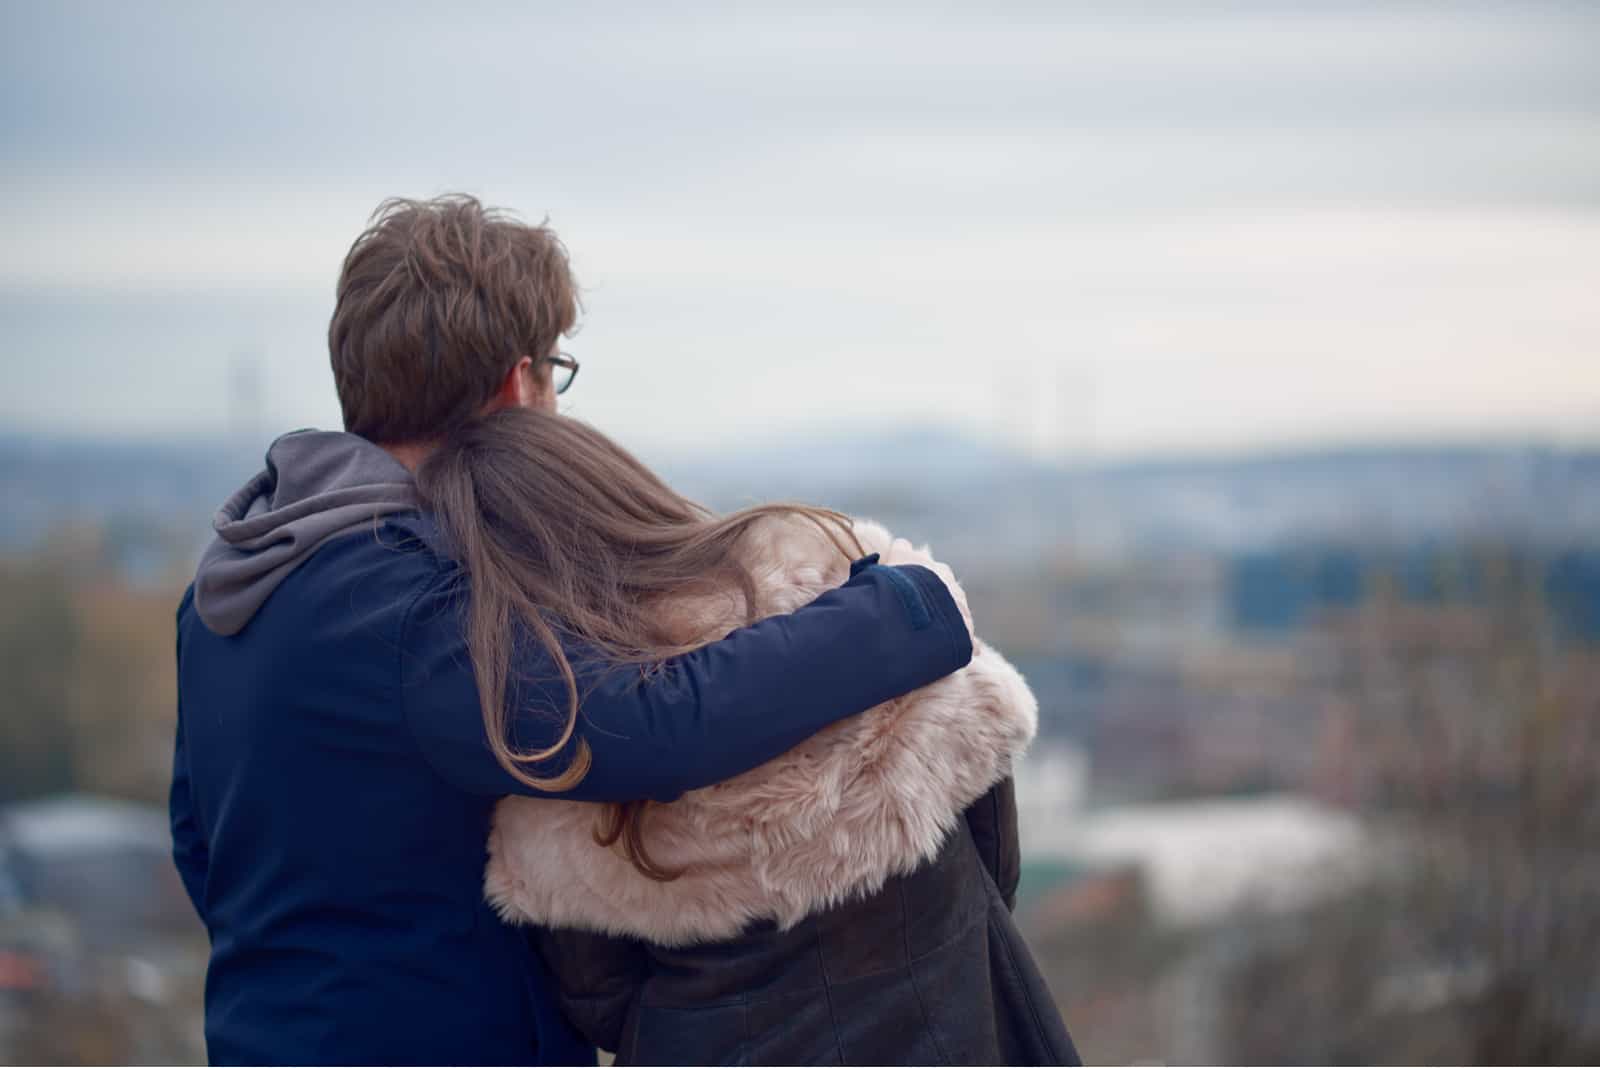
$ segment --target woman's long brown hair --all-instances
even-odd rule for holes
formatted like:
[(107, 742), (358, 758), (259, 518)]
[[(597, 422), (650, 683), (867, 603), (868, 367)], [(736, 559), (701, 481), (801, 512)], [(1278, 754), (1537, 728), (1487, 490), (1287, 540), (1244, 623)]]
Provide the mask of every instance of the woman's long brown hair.
[[(573, 788), (588, 772), (592, 758), (587, 742), (575, 737), (581, 694), (566, 648), (575, 642), (610, 665), (637, 665), (644, 670), (703, 644), (715, 635), (675, 636), (664, 623), (664, 610), (675, 597), (733, 596), (745, 623), (761, 615), (755, 583), (737, 551), (741, 537), (763, 517), (789, 514), (815, 523), (847, 558), (861, 553), (847, 517), (829, 510), (794, 504), (763, 504), (719, 517), (675, 492), (633, 456), (596, 430), (570, 417), (519, 408), (494, 412), (455, 430), (419, 468), (416, 483), (470, 584), (465, 628), (488, 737), (497, 760), (515, 779), (541, 790), (557, 792)], [(567, 709), (557, 739), (546, 747), (522, 748), (510, 732), (511, 664), (520, 634), (531, 635), (543, 648), (567, 691)], [(652, 862), (641, 838), (646, 802), (608, 806), (596, 831), (597, 843), (619, 847), (642, 873), (661, 880), (676, 876)], [(543, 776), (536, 769), (556, 758), (566, 758), (564, 770)]]

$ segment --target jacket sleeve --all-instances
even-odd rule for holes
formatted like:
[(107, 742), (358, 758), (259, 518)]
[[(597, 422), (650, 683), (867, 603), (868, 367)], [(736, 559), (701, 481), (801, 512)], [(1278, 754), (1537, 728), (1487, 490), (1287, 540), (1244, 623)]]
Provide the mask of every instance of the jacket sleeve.
[(1020, 878), (1020, 845), (1014, 779), (1008, 776), (966, 810), (965, 817), (968, 828), (976, 844), (981, 860), (994, 880), (1007, 908), (1014, 911)]
[[(206, 918), (204, 907), (209, 851), (195, 813), (191, 793), (188, 756), (184, 744), (184, 729), (181, 696), (178, 703), (172, 778), (169, 796), (169, 819), (172, 836), (174, 860), (187, 894), (203, 922)], [(181, 624), (177, 646), (177, 657), (182, 660)], [(185, 595), (185, 605), (191, 595)]]
[(558, 983), (561, 1008), (568, 1021), (593, 1045), (612, 1054), (619, 1050), (630, 1007), (648, 975), (648, 955), (638, 941), (582, 931), (535, 928), (536, 947)]
[[(644, 680), (636, 670), (579, 670), (581, 708), (577, 733), (591, 747), (593, 763), (584, 780), (560, 796), (583, 801), (669, 800), (761, 765), (838, 720), (921, 687), (966, 665), (972, 657), (971, 635), (950, 592), (938, 576), (922, 566), (879, 566), (874, 555), (854, 564), (849, 581), (791, 614), (771, 617), (668, 662)], [(501, 769), (488, 746), (461, 620), (461, 583), (441, 577), (416, 596), (400, 629), (400, 703), (418, 745), (435, 770), (462, 789), (483, 795), (539, 794)], [(553, 744), (565, 719), (567, 692), (542, 650), (527, 642), (514, 661), (511, 736), (522, 749)], [(572, 745), (536, 772), (546, 776), (559, 773), (574, 750)], [(568, 650), (576, 665), (582, 652)]]

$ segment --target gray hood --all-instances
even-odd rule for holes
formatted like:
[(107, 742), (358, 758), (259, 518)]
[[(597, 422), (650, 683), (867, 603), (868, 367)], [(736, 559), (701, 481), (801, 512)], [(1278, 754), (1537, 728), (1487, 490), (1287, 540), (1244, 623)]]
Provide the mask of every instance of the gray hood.
[(229, 636), (243, 629), (274, 589), (321, 544), (333, 537), (371, 524), (379, 516), (418, 508), (412, 474), (384, 450), (362, 438), (346, 433), (307, 430), (290, 433), (276, 440), (267, 451), (266, 467), (222, 504), (212, 523), (217, 536), (203, 553), (196, 575), (194, 598), (195, 609), (208, 629)]

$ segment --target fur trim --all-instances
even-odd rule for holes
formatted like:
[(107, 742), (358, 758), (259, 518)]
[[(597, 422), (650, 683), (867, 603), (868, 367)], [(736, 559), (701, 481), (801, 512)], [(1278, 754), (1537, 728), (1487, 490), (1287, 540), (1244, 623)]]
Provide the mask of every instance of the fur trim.
[[(907, 873), (935, 856), (967, 807), (1007, 774), (1036, 731), (1037, 703), (1020, 674), (994, 650), (975, 640), (971, 665), (937, 682), (828, 728), (789, 752), (745, 774), (648, 810), (643, 828), (653, 858), (668, 868), (688, 870), (676, 881), (661, 883), (643, 877), (616, 849), (600, 848), (592, 837), (602, 806), (588, 803), (515, 797), (499, 802), (491, 831), (485, 889), (489, 900), (506, 920), (640, 937), (665, 946), (732, 938), (753, 921), (773, 920), (786, 929), (810, 914), (876, 891), (893, 875)], [(760, 523), (746, 539), (765, 614), (792, 611), (844, 580), (849, 564), (826, 537), (807, 522), (789, 519)], [(693, 627), (707, 641), (732, 629), (727, 601), (706, 599), (673, 608), (673, 626)], [(880, 552), (884, 563), (932, 563), (931, 558), (869, 521), (853, 523), (866, 552)]]

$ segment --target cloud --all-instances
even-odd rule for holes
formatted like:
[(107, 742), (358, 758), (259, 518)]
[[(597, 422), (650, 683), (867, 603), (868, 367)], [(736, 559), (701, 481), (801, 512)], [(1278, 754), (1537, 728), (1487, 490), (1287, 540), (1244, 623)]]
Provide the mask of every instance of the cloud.
[[(1016, 5), (997, 13), (906, 5), (853, 9), (691, 6), (543, 10), (527, 5), (13, 5), (0, 16), (0, 155), (9, 173), (0, 216), (0, 368), (8, 378), (0, 422), (145, 429), (219, 422), (230, 354), (247, 347), (265, 353), (272, 418), (325, 423), (334, 414), (320, 341), (339, 259), (379, 199), (463, 188), (556, 224), (590, 287), (582, 408), (599, 419), (669, 445), (844, 419), (940, 422), (1003, 435), (1016, 390), (1085, 395), (1049, 417), (1090, 425), (1076, 440), (1107, 449), (1364, 432), (1579, 428), (1600, 412), (1599, 317), (1590, 307), (1600, 236), (1600, 67), (1591, 61), (1600, 14), (1584, 4), (1323, 4)], [(84, 375), (112, 387), (89, 398), (72, 384)]]

